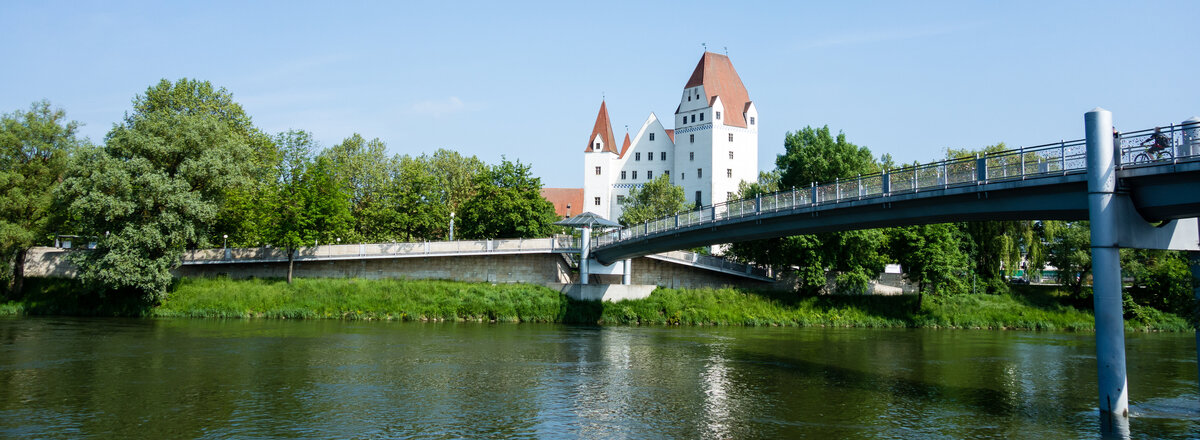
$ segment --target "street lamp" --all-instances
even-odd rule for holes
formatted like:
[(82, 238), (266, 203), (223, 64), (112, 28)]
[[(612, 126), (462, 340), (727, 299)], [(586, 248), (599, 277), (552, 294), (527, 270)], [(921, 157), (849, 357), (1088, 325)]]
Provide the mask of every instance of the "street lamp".
[(449, 240), (452, 241), (454, 240), (454, 223), (455, 213), (451, 211), (450, 216), (450, 223), (449, 236)]
[(223, 249), (226, 248), (227, 248), (227, 242), (228, 236), (227, 234), (223, 234)]

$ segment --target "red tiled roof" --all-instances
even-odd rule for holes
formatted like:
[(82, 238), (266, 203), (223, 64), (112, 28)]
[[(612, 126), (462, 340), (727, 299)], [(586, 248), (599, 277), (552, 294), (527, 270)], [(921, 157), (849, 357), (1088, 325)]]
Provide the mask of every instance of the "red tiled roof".
[(621, 150), (619, 154), (619, 158), (623, 158), (631, 145), (631, 141), (630, 138), (629, 133), (626, 133), (624, 139), (623, 144)]
[(584, 190), (581, 188), (541, 188), (541, 195), (553, 204), (556, 212), (559, 217), (565, 218), (574, 216), (584, 212), (583, 206)]
[(611, 125), (606, 107), (606, 102), (603, 100), (592, 132), (589, 138), (585, 152), (593, 151), (593, 140), (599, 135), (603, 141), (604, 147), (601, 151), (617, 153), (616, 146), (613, 140)]
[(675, 141), (675, 130), (673, 129), (665, 129), (665, 131), (667, 135), (670, 139), (673, 144)]
[(744, 112), (736, 112), (740, 108), (745, 108), (749, 102), (748, 93), (728, 57), (710, 52), (705, 52), (684, 88), (689, 88), (703, 85), (709, 99), (710, 105), (716, 97), (720, 97), (726, 109), (725, 125), (743, 127), (747, 126)]

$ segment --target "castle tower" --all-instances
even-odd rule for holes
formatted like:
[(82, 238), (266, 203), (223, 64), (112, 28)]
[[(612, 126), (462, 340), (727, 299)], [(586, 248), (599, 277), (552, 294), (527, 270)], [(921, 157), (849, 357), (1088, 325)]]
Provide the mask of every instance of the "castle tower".
[(596, 120), (585, 151), (584, 204), (581, 211), (591, 212), (607, 219), (611, 218), (611, 207), (612, 201), (611, 190), (612, 161), (619, 153), (615, 144), (608, 113), (606, 106), (606, 102), (602, 101)]
[(758, 125), (757, 111), (737, 73), (727, 56), (705, 51), (685, 86), (675, 116), (676, 128), (675, 132), (676, 144), (675, 167), (677, 175), (676, 184), (683, 187), (690, 203), (705, 205), (723, 202), (736, 193), (740, 181), (755, 182), (758, 177)]

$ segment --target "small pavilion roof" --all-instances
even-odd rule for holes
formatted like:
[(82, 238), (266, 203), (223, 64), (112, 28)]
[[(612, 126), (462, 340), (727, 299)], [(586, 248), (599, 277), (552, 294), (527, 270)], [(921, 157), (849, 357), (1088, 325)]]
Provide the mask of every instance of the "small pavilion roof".
[(576, 216), (553, 223), (556, 225), (567, 226), (576, 228), (600, 226), (609, 227), (620, 227), (620, 224), (604, 218), (590, 212), (585, 212)]

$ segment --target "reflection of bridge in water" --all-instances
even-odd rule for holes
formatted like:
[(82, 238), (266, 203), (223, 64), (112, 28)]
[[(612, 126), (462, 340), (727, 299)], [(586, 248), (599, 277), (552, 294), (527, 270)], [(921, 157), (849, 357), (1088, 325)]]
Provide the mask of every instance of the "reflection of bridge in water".
[[(1085, 138), (889, 170), (879, 173), (718, 204), (629, 227), (598, 233), (584, 243), (582, 252), (604, 266), (641, 255), (691, 247), (802, 234), (961, 221), (1000, 220), (1090, 220), (1099, 404), (1104, 431), (1128, 434), (1128, 394), (1126, 378), (1119, 247), (1200, 251), (1200, 228), (1195, 217), (1200, 216), (1200, 117), (1164, 129), (1168, 155), (1147, 157), (1148, 144), (1154, 144), (1154, 129), (1116, 135), (1110, 112), (1098, 108), (1085, 114)], [(1192, 274), (1200, 278), (1200, 252), (1191, 253)]]

